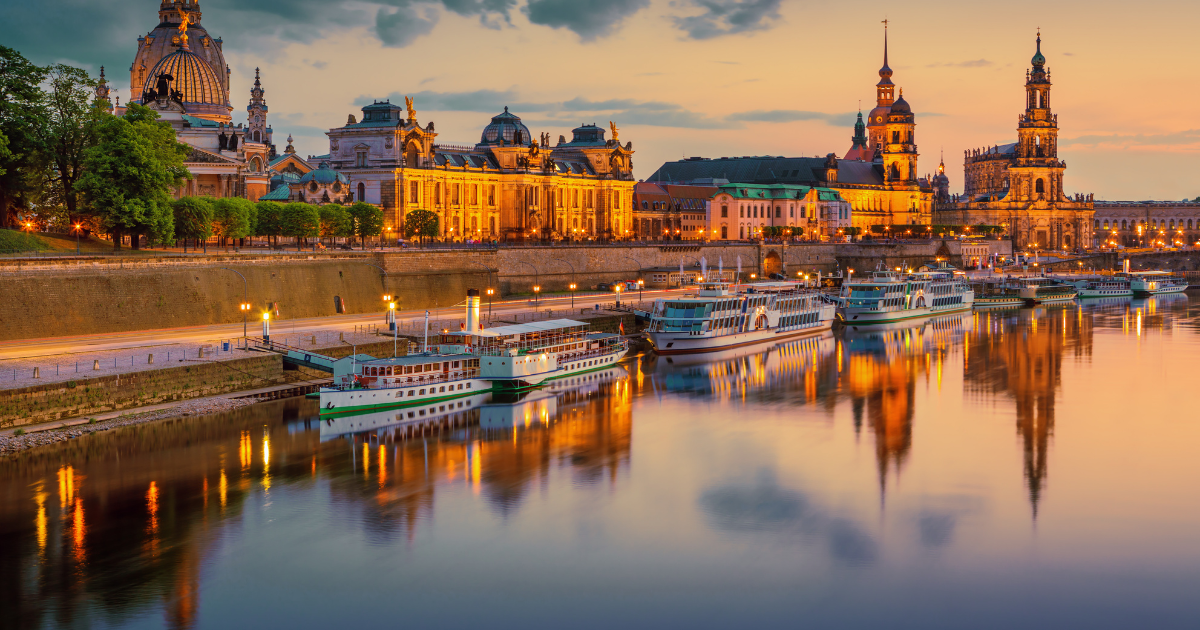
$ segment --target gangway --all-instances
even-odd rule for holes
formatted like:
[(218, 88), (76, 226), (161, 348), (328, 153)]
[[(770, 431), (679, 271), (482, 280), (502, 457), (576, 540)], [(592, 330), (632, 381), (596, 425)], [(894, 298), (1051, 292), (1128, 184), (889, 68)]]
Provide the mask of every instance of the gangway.
[[(261, 338), (249, 338), (249, 347), (261, 351), (281, 354), (283, 362), (287, 365), (299, 366), (335, 374), (335, 364), (340, 360), (329, 356)], [(359, 361), (375, 359), (364, 355), (359, 355), (354, 358)]]

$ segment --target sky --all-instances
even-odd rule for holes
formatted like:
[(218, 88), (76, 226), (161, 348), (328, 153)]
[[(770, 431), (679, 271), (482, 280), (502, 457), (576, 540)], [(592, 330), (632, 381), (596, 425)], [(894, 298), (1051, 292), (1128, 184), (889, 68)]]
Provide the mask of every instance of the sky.
[[(1040, 26), (1053, 85), (1051, 105), (1060, 118), (1060, 157), (1067, 162), (1066, 192), (1095, 194), (1097, 200), (1177, 200), (1200, 196), (1200, 122), (1195, 121), (1200, 82), (1194, 81), (1197, 46), (1192, 30), (1200, 17), (1200, 2), (1175, 0), (1144, 0), (1135, 5), (1111, 0), (1078, 0), (989, 2), (925, 0), (907, 2), (767, 0), (200, 0), (203, 27), (224, 41), (235, 121), (243, 121), (256, 66), (260, 67), (276, 143), (281, 152), (290, 133), (301, 156), (328, 153), (326, 132), (375, 99), (414, 97), (419, 122), (435, 121), (440, 143), (474, 144), (490, 118), (508, 106), (537, 134), (566, 135), (579, 124), (617, 122), (622, 140), (633, 142), (635, 177), (646, 178), (664, 162), (685, 157), (843, 155), (849, 149), (855, 112), (873, 107), (883, 46), (883, 19), (888, 19), (892, 76), (916, 114), (920, 173), (933, 173), (944, 151), (952, 191), (961, 191), (963, 150), (1013, 142), (1024, 99), (1023, 85)], [(37, 63), (68, 62), (96, 73), (101, 64), (125, 101), (136, 40), (156, 26), (159, 0), (6, 0), (0, 4), (0, 44), (13, 47)]]

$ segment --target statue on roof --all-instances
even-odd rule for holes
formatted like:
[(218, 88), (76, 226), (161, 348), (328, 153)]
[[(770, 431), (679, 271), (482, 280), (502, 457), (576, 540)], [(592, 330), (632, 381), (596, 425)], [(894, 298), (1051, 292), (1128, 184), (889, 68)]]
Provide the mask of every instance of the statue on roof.
[(411, 121), (416, 119), (416, 113), (414, 107), (414, 98), (407, 96), (404, 97), (407, 111), (408, 119)]
[(179, 11), (181, 20), (178, 28), (179, 32), (180, 48), (188, 48), (187, 42), (188, 40), (187, 31), (192, 19), (192, 15), (181, 9)]
[(612, 120), (610, 121), (610, 128), (612, 132), (612, 139), (614, 142), (619, 144), (619, 129)]

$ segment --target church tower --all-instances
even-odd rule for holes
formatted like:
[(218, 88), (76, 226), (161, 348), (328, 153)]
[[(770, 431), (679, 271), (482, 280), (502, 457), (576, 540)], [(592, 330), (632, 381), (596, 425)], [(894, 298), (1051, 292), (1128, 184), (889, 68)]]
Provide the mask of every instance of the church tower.
[(891, 79), (893, 72), (888, 63), (888, 48), (887, 29), (888, 21), (884, 20), (885, 32), (883, 65), (879, 71), (880, 80), (877, 84), (877, 106), (870, 112), (867, 122), (867, 127), (870, 144), (870, 150), (872, 154), (879, 152), (883, 145), (887, 143), (887, 134), (888, 116), (895, 99), (895, 86)]
[(918, 156), (915, 140), (915, 117), (901, 90), (899, 98), (893, 102), (886, 120), (884, 143), (882, 145), (882, 154), (885, 180), (889, 182), (916, 183), (917, 164)]
[(256, 74), (254, 84), (251, 91), (251, 98), (247, 107), (248, 117), (248, 128), (244, 141), (272, 145), (272, 130), (267, 123), (268, 107), (264, 98), (265, 90), (261, 87), (260, 74), (260, 69), (256, 67)]
[(873, 153), (869, 147), (869, 140), (866, 133), (866, 128), (863, 118), (862, 112), (860, 110), (854, 128), (854, 135), (852, 138), (852, 147), (846, 154), (843, 159), (850, 160), (855, 160), (872, 161)]
[(1051, 80), (1049, 70), (1045, 67), (1046, 59), (1040, 50), (1041, 40), (1039, 31), (1037, 37), (1037, 50), (1032, 59), (1032, 69), (1027, 72), (1026, 93), (1026, 108), (1019, 120), (1015, 162), (1009, 167), (1010, 185), (1016, 192), (1016, 199), (1020, 201), (1057, 201), (1064, 198), (1062, 190), (1062, 178), (1065, 167), (1057, 158), (1057, 116), (1051, 112), (1050, 101)]

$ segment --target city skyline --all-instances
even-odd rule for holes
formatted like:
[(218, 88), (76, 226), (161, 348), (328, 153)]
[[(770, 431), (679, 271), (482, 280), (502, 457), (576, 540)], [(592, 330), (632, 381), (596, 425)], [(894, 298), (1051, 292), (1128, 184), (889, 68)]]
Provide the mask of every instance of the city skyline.
[[(277, 144), (290, 133), (301, 155), (327, 153), (326, 132), (375, 99), (413, 97), (422, 119), (437, 121), (441, 141), (473, 143), (490, 117), (509, 105), (536, 133), (565, 134), (581, 123), (616, 121), (636, 151), (634, 174), (643, 179), (664, 162), (691, 156), (764, 155), (809, 156), (847, 152), (858, 103), (870, 110), (883, 50), (883, 19), (889, 19), (890, 65), (916, 116), (920, 174), (934, 173), (943, 150), (953, 191), (963, 189), (962, 151), (1014, 141), (1023, 85), (1038, 26), (1055, 85), (1055, 111), (1061, 115), (1061, 156), (1068, 164), (1067, 193), (1095, 193), (1098, 200), (1181, 199), (1200, 195), (1185, 175), (1199, 165), (1200, 134), (1173, 103), (1188, 102), (1195, 88), (1178, 80), (1176, 51), (1189, 15), (1200, 16), (1198, 7), (1173, 2), (1148, 2), (1138, 15), (1115, 21), (1116, 4), (1060, 3), (1050, 8), (1024, 2), (999, 8), (926, 1), (902, 16), (852, 7), (814, 7), (782, 0), (757, 0), (696, 3), (635, 0), (608, 3), (496, 0), (469, 2), (295, 3), (241, 7), (225, 0), (203, 0), (203, 24), (224, 43), (236, 121), (242, 121), (255, 67), (261, 66)], [(97, 73), (101, 64), (121, 98), (128, 100), (127, 67), (136, 50), (136, 38), (153, 28), (156, 3), (94, 2), (62, 12), (52, 10), (55, 0), (37, 10), (11, 6), (0, 10), (4, 40), (38, 63), (69, 62)], [(980, 38), (978, 24), (987, 24), (992, 35)], [(1122, 98), (1130, 94), (1150, 94), (1154, 98)]]

